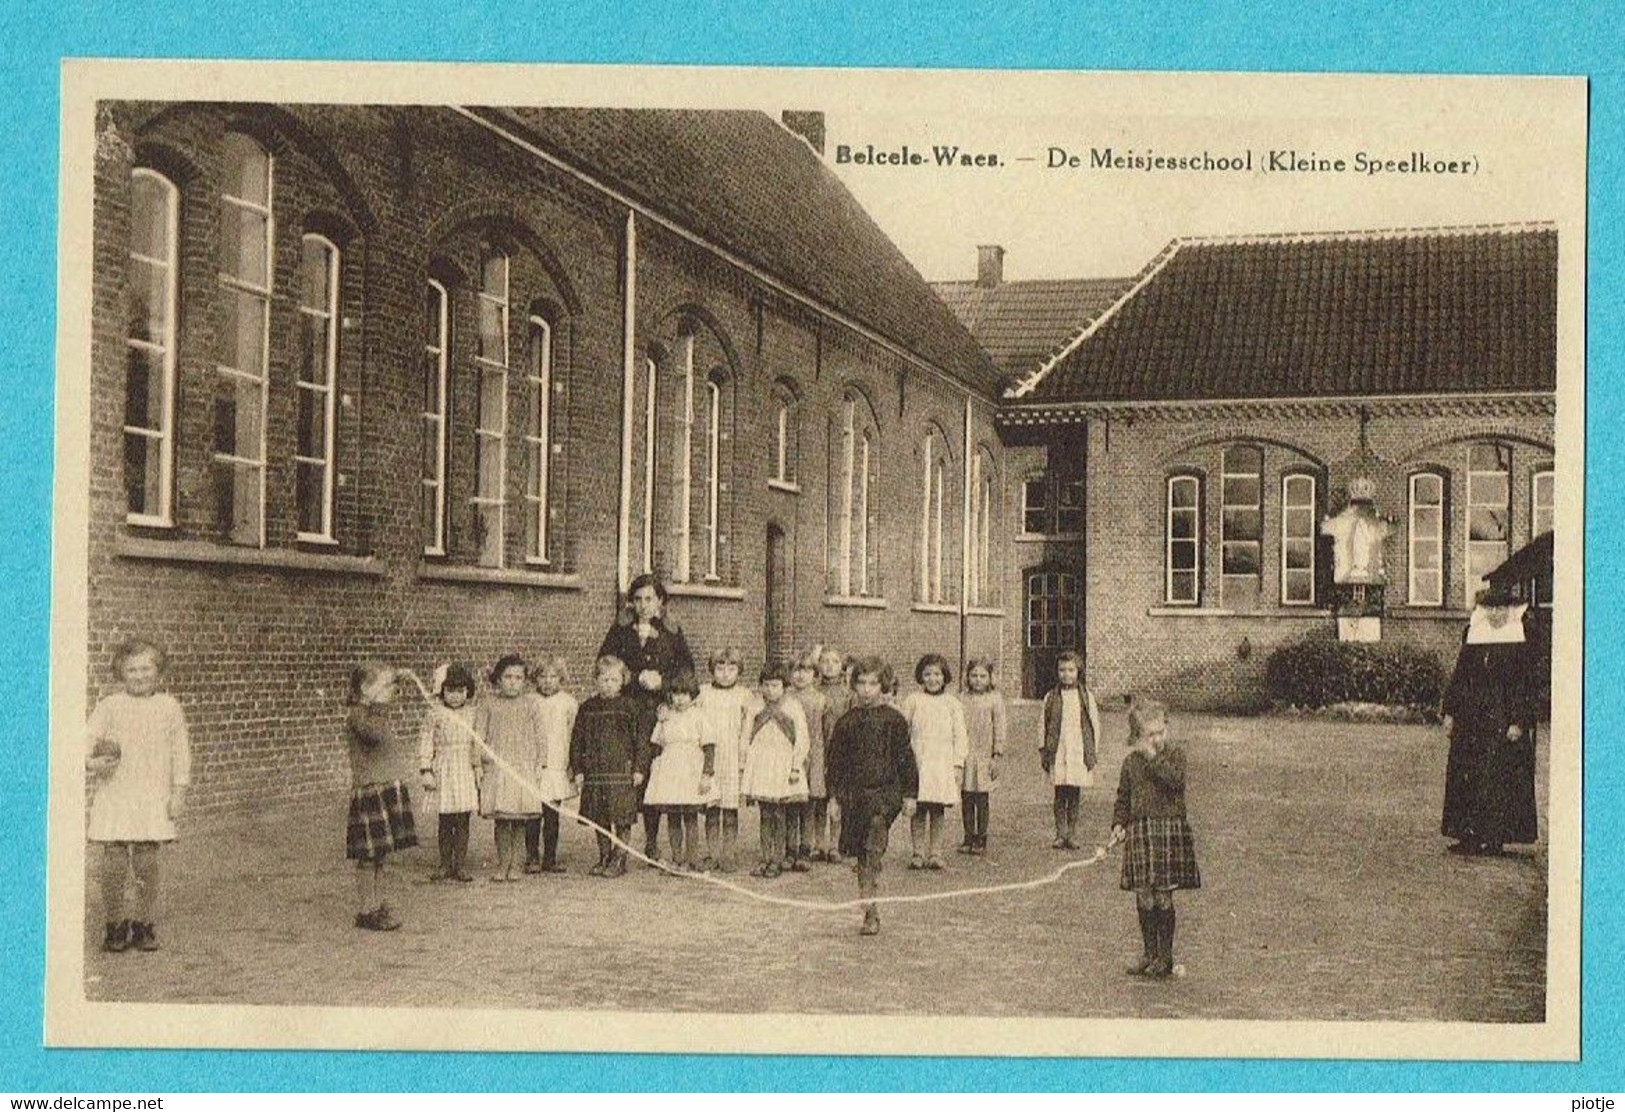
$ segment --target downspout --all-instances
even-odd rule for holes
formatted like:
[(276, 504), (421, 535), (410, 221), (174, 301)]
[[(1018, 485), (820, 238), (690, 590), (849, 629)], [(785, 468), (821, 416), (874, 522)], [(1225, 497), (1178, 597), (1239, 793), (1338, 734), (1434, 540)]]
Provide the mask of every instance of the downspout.
[(971, 396), (967, 391), (964, 401), (962, 452), (961, 565), (958, 613), (959, 625), (959, 674), (965, 682), (965, 665), (968, 658), (968, 596), (972, 539), (971, 534), (970, 510), (972, 502), (970, 486), (971, 474), (971, 457), (973, 449)]
[(630, 583), (633, 419), (637, 364), (636, 353), (635, 313), (637, 252), (636, 247), (637, 224), (635, 211), (628, 209), (624, 239), (623, 310), (623, 386), (618, 533), (617, 597), (615, 601), (617, 608)]

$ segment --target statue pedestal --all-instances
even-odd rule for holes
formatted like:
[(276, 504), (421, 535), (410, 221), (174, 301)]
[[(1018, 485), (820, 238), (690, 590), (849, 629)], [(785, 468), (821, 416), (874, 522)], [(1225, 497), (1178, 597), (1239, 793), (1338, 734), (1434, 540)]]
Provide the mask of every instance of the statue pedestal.
[(1333, 607), (1336, 616), (1339, 641), (1376, 642), (1381, 641), (1385, 591), (1383, 584), (1339, 583), (1334, 586)]

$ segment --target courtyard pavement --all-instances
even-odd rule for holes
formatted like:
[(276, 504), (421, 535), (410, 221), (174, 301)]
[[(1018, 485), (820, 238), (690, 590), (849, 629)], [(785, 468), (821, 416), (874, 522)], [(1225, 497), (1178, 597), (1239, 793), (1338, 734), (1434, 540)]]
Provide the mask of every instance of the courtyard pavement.
[[(1190, 752), (1190, 810), (1205, 887), (1177, 896), (1182, 979), (1149, 984), (1122, 973), (1139, 946), (1132, 897), (1118, 889), (1119, 854), (1033, 891), (886, 908), (881, 936), (859, 938), (857, 913), (778, 909), (638, 866), (618, 881), (587, 876), (596, 854), (589, 830), (566, 823), (561, 852), (569, 874), (526, 877), (521, 884), (432, 884), (434, 814), (419, 812), (424, 846), (398, 857), (392, 896), (406, 927), (384, 936), (352, 927), (352, 871), (343, 858), (345, 792), (262, 813), (198, 817), (165, 852), (159, 953), (102, 954), (94, 883), (85, 916), (86, 990), (91, 1000), (300, 1004), (964, 1015), (1539, 1021), (1544, 1013), (1547, 864), (1545, 848), (1546, 742), (1540, 742), (1541, 843), (1491, 860), (1449, 856), (1437, 829), (1447, 739), (1435, 727), (1192, 716), (1174, 718)], [(1050, 798), (1036, 757), (1037, 708), (1014, 711), (1011, 752), (991, 809), (991, 850), (984, 859), (957, 856), (958, 814), (951, 811), (946, 873), (908, 872), (907, 820), (896, 825), (881, 891), (895, 895), (1039, 877), (1070, 855), (1050, 849)], [(1126, 730), (1124, 715), (1107, 714), (1099, 782), (1084, 794), (1084, 855), (1105, 838)], [(800, 898), (846, 900), (857, 895), (849, 868), (817, 864), (811, 873), (741, 883)], [(490, 823), (475, 819), (473, 858), (483, 866), (492, 856)], [(755, 814), (746, 812), (741, 845), (754, 846)]]

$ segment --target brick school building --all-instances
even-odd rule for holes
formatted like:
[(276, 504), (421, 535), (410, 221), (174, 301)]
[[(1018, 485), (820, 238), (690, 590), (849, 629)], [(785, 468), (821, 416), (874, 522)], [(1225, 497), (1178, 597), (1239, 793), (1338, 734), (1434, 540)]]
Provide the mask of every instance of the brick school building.
[[(208, 809), (305, 796), (345, 781), (341, 726), (347, 669), (374, 656), (427, 673), (439, 660), (466, 659), (485, 669), (503, 652), (564, 655), (580, 692), (629, 578), (651, 569), (671, 584), (670, 610), (698, 656), (734, 644), (754, 667), (817, 642), (884, 654), (905, 670), (927, 649), (955, 657), (999, 651), (1007, 543), (1004, 454), (993, 424), (1001, 380), (984, 351), (827, 169), (816, 114), (552, 110), (109, 103), (99, 109), (95, 188), (93, 344), (88, 372), (92, 405), (89, 574), (91, 694), (107, 689), (111, 648), (128, 635), (154, 636), (172, 652), (171, 681), (194, 729), (194, 803)], [(409, 730), (420, 711), (407, 687), (399, 717)]]
[(1348, 506), (1353, 485), (1387, 521), (1384, 641), (1417, 645), (1450, 664), (1482, 577), (1553, 524), (1558, 233), (1547, 225), (1174, 240), (1136, 276), (1103, 286), (999, 282), (997, 249), (984, 249), (980, 289), (938, 288), (1000, 364), (1011, 385), (998, 413), (1017, 526), (1005, 589), (1012, 602), (1028, 695), (1041, 690), (1060, 646), (1083, 649), (1089, 683), (1109, 696), (1148, 691), (1185, 707), (1252, 708), (1262, 705), (1265, 659), (1274, 647), (1307, 636), (1333, 636), (1333, 555), (1320, 523)]

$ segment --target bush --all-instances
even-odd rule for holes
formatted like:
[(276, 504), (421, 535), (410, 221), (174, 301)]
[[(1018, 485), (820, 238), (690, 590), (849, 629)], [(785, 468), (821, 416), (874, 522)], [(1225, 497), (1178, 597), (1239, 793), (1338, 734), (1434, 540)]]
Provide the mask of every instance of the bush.
[(1266, 663), (1266, 687), (1274, 707), (1313, 709), (1348, 703), (1384, 704), (1432, 715), (1440, 701), (1446, 678), (1444, 668), (1434, 654), (1407, 646), (1311, 639), (1286, 645), (1272, 652)]

